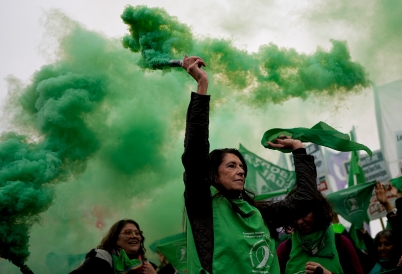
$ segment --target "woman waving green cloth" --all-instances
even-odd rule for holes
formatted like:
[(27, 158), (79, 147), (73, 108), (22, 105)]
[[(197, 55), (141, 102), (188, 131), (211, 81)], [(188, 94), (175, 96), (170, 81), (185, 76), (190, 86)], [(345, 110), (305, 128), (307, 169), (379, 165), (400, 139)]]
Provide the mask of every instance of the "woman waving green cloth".
[(293, 139), (297, 139), (303, 142), (309, 142), (314, 143), (318, 145), (325, 146), (336, 150), (345, 152), (350, 151), (354, 151), (363, 150), (367, 152), (372, 157), (372, 151), (366, 146), (350, 140), (349, 135), (340, 132), (325, 123), (321, 121), (315, 125), (311, 129), (305, 128), (299, 128), (285, 129), (277, 128), (271, 129), (265, 132), (262, 138), (261, 143), (264, 147), (271, 149), (279, 150), (286, 153), (291, 151), (288, 149), (274, 148), (267, 144), (267, 142), (271, 142), (281, 135), (291, 136)]

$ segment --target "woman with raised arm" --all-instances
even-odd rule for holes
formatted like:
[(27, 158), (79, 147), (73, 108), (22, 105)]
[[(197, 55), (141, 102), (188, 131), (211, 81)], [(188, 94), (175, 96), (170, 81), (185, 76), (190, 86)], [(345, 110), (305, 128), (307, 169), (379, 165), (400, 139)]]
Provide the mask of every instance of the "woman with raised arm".
[(272, 204), (254, 202), (252, 193), (244, 189), (245, 180), (247, 175), (247, 166), (243, 157), (237, 149), (218, 149), (209, 153), (209, 105), (210, 97), (207, 93), (208, 85), (208, 76), (202, 68), (206, 66), (203, 60), (199, 57), (194, 56), (190, 57), (185, 56), (182, 63), (183, 68), (198, 82), (197, 92), (191, 94), (191, 99), (187, 113), (186, 128), (184, 145), (185, 149), (181, 159), (185, 169), (184, 177), (185, 189), (184, 195), (187, 214), (188, 251), (188, 273), (275, 273), (280, 273), (275, 247), (276, 228), (308, 214), (314, 208), (318, 190), (316, 186), (316, 170), (313, 156), (307, 155), (301, 141), (282, 136), (269, 144), (273, 147), (291, 149), (294, 156), (296, 175), (296, 193), (286, 200)]

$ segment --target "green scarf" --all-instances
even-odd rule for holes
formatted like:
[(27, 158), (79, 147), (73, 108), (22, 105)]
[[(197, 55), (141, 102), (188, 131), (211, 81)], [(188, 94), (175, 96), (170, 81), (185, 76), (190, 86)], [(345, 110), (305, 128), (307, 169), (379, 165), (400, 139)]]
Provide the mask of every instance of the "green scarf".
[(136, 270), (139, 274), (142, 269), (143, 262), (141, 256), (140, 256), (136, 259), (130, 259), (127, 255), (123, 248), (117, 253), (119, 254), (112, 254), (113, 263), (114, 271), (115, 274), (125, 274), (131, 271)]
[(367, 152), (372, 157), (372, 151), (367, 147), (363, 145), (356, 142), (351, 141), (349, 135), (340, 132), (323, 122), (319, 122), (310, 129), (306, 128), (299, 128), (285, 129), (277, 128), (271, 129), (265, 132), (262, 138), (261, 143), (264, 147), (272, 149), (279, 150), (283, 152), (291, 152), (291, 149), (282, 149), (270, 147), (266, 142), (271, 141), (271, 142), (281, 135), (292, 136), (293, 139), (297, 139), (303, 142), (309, 142), (314, 143), (318, 145), (324, 146), (340, 151), (352, 151), (363, 150)]
[(335, 234), (331, 225), (324, 231), (318, 231), (308, 235), (302, 235), (296, 230), (292, 237), (292, 247), (286, 267), (285, 274), (305, 273), (305, 264), (308, 262), (315, 262), (320, 264), (325, 268), (333, 273), (339, 274), (344, 272), (343, 271), (339, 261), (339, 258), (335, 243)]

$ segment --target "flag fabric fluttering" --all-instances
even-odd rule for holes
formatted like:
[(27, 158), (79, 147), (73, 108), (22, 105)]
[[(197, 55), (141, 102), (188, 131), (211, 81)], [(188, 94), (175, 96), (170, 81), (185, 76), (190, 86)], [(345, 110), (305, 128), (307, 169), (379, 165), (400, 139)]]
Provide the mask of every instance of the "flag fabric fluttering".
[(372, 196), (373, 189), (377, 181), (373, 181), (359, 184), (330, 194), (326, 197), (331, 203), (335, 212), (336, 212), (340, 215), (346, 220), (354, 225), (359, 228), (363, 227), (363, 222), (369, 222), (369, 219), (367, 211), (370, 203), (370, 199)]
[(371, 157), (372, 152), (367, 146), (351, 141), (348, 135), (340, 132), (325, 123), (321, 121), (315, 125), (311, 129), (305, 128), (295, 128), (287, 129), (277, 128), (271, 129), (265, 132), (262, 138), (261, 143), (264, 147), (281, 151), (287, 153), (292, 151), (288, 149), (282, 149), (270, 147), (267, 143), (269, 141), (273, 141), (281, 135), (291, 136), (293, 139), (297, 139), (303, 142), (310, 142), (319, 145), (331, 148), (338, 151), (352, 151), (365, 150)]
[(150, 249), (155, 252), (159, 252), (163, 254), (171, 265), (177, 270), (181, 273), (187, 273), (187, 244), (186, 233), (180, 233), (167, 237), (166, 237), (156, 241), (150, 245)]
[[(357, 184), (363, 183), (366, 181), (364, 172), (362, 168), (359, 163), (359, 156), (357, 151), (351, 151), (350, 169), (349, 170), (348, 185), (349, 187), (353, 186)], [(351, 140), (351, 141), (355, 141), (354, 133), (354, 129), (350, 132)], [(356, 177), (356, 182), (355, 180)]]
[(269, 162), (261, 158), (248, 150), (240, 144), (239, 150), (242, 154), (247, 164), (248, 170), (247, 178), (245, 187), (253, 192), (258, 196), (276, 191), (281, 191), (292, 188), (295, 184), (296, 180), (295, 172), (284, 169)]

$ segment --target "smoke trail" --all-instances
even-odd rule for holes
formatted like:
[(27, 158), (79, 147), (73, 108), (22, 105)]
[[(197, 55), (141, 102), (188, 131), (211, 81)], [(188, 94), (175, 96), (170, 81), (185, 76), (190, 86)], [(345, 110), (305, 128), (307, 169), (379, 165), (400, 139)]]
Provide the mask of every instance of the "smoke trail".
[(173, 56), (182, 57), (182, 55), (177, 55), (191, 50), (192, 44), (192, 36), (189, 27), (178, 22), (177, 18), (170, 16), (164, 9), (158, 8), (149, 9), (145, 6), (138, 6), (136, 7), (128, 6), (124, 11), (121, 17), (125, 23), (129, 25), (130, 35), (126, 35), (123, 39), (123, 46), (134, 52), (141, 52), (144, 59), (140, 60), (139, 65), (144, 68), (159, 69), (167, 68), (166, 64)]
[[(210, 87), (215, 92), (214, 105), (227, 98), (225, 94), (234, 87), (238, 89), (229, 100), (236, 101), (247, 100), (255, 105), (266, 105), (259, 96), (268, 101), (281, 102), (293, 96), (305, 97), (318, 87), (328, 92), (359, 86), (356, 70), (362, 73), (361, 82), (367, 79), (360, 66), (350, 61), (345, 44), (335, 42), (331, 52), (320, 50), (314, 55), (304, 55), (272, 45), (262, 46), (260, 55), (238, 50), (227, 40), (212, 39), (194, 40), (186, 27), (176, 28), (165, 32), (161, 40), (152, 40), (136, 49), (142, 54), (133, 54), (121, 47), (120, 41), (89, 31), (56, 11), (48, 16), (58, 22), (50, 21), (46, 26), (58, 40), (57, 60), (37, 71), (28, 86), (17, 85), (11, 94), (14, 110), (13, 123), (20, 135), (8, 133), (3, 136), (0, 148), (10, 143), (16, 144), (13, 153), (1, 153), (11, 162), (1, 171), (12, 175), (10, 167), (21, 167), (26, 161), (27, 167), (38, 166), (29, 173), (26, 168), (13, 177), (1, 176), (0, 195), (14, 193), (14, 202), (2, 203), (1, 257), (9, 258), (15, 265), (24, 262), (29, 254), (28, 240), (32, 250), (41, 250), (31, 255), (32, 261), (39, 265), (47, 253), (66, 254), (81, 254), (96, 246), (110, 225), (120, 218), (135, 218), (146, 231), (147, 242), (179, 232), (181, 225), (182, 191), (182, 166), (180, 160), (182, 146), (185, 111), (189, 98), (187, 90), (195, 84), (184, 71), (172, 70), (170, 74), (157, 71), (150, 73), (142, 68), (159, 68), (148, 64), (143, 60), (153, 60), (152, 49), (142, 46), (157, 44), (165, 59), (175, 57), (192, 51), (209, 61)], [(216, 125), (225, 128), (225, 132), (211, 136), (213, 143), (235, 146), (242, 137), (238, 127), (240, 118), (220, 109), (217, 115), (225, 115)], [(36, 193), (35, 204), (20, 211), (25, 192)], [(316, 71), (329, 74), (325, 81), (313, 84)], [(34, 226), (33, 239), (29, 240), (30, 228), (43, 216), (43, 226)], [(254, 124), (243, 117), (244, 128), (255, 130)], [(102, 227), (98, 227), (98, 218), (91, 212), (95, 207), (102, 218)], [(294, 85), (305, 82), (307, 87), (299, 91)], [(350, 69), (352, 78), (343, 78), (345, 69)], [(43, 245), (43, 237), (54, 240), (52, 244)], [(164, 13), (171, 19), (166, 25), (179, 23)], [(157, 28), (166, 29), (162, 22)], [(301, 65), (308, 70), (302, 74)], [(147, 31), (152, 30), (151, 19)], [(264, 58), (265, 54), (271, 54), (271, 58)], [(24, 191), (17, 188), (22, 183)], [(64, 184), (56, 184), (62, 181), (70, 181)], [(10, 224), (7, 218), (16, 220)], [(25, 228), (20, 234), (17, 228)]]
[[(171, 58), (191, 53), (202, 57), (208, 65), (208, 69), (224, 84), (235, 88), (238, 92), (241, 99), (246, 99), (250, 104), (260, 106), (270, 103), (281, 103), (291, 98), (299, 97), (305, 99), (311, 94), (326, 94), (332, 96), (337, 93), (346, 94), (370, 85), (367, 74), (362, 66), (352, 61), (345, 42), (337, 41), (332, 41), (332, 48), (328, 53), (320, 48), (312, 55), (299, 54), (294, 49), (281, 49), (273, 44), (261, 46), (257, 53), (251, 54), (235, 48), (229, 40), (207, 38), (202, 40), (194, 39), (188, 27), (179, 22), (160, 8), (148, 8), (144, 6), (127, 6), (121, 17), (129, 27), (130, 35), (125, 36), (123, 40), (123, 46), (135, 52), (141, 51), (143, 58), (139, 65), (144, 68), (157, 69), (168, 69), (163, 64)], [(248, 90), (246, 93), (238, 90)]]
[(400, 64), (402, 61), (402, 54), (401, 50), (402, 44), (402, 18), (401, 14), (402, 6), (402, 2), (397, 0), (378, 1), (354, 1), (352, 2), (343, 0), (335, 2), (319, 0), (313, 5), (305, 11), (305, 16), (313, 28), (321, 29), (325, 29), (326, 33), (332, 33), (335, 28), (340, 26), (344, 26), (349, 30), (342, 35), (348, 35), (347, 39), (351, 42), (355, 55), (370, 72), (371, 77), (377, 84), (389, 82), (399, 79), (402, 72), (402, 68)]
[[(58, 189), (57, 196), (64, 205), (53, 210), (45, 217), (54, 224), (44, 229), (43, 235), (57, 239), (57, 245), (48, 246), (54, 250), (76, 252), (73, 247), (82, 245), (85, 241), (72, 237), (79, 228), (86, 230), (86, 220), (94, 208), (107, 217), (99, 228), (97, 216), (94, 221), (96, 229), (107, 229), (118, 217), (110, 212), (122, 212), (120, 218), (136, 218), (125, 209), (130, 205), (134, 206), (133, 213), (140, 209), (144, 210), (144, 202), (148, 203), (148, 198), (143, 196), (168, 183), (180, 181), (181, 165), (174, 159), (180, 159), (179, 134), (183, 123), (178, 124), (175, 119), (184, 115), (186, 98), (178, 92), (160, 92), (167, 89), (182, 91), (182, 83), (190, 80), (186, 74), (174, 72), (165, 76), (154, 74), (150, 78), (134, 65), (139, 58), (123, 50), (118, 40), (107, 39), (101, 35), (91, 32), (57, 12), (48, 13), (49, 22), (45, 25), (58, 41), (57, 62), (43, 67), (32, 76), (32, 83), (25, 87), (15, 79), (9, 79), (14, 88), (10, 92), (9, 100), (13, 126), (17, 132), (25, 133), (29, 138), (12, 132), (4, 134), (0, 143), (0, 256), (19, 266), (26, 262), (30, 253), (28, 249), (31, 226), (40, 220), (40, 216), (54, 203), (54, 189)], [(174, 208), (180, 212), (181, 200), (176, 199), (169, 203), (169, 210)], [(85, 252), (98, 243), (102, 236), (97, 234), (96, 242), (83, 247), (81, 252)], [(168, 221), (180, 227), (180, 219), (168, 218)], [(36, 240), (35, 250), (39, 250), (44, 241)], [(59, 186), (55, 183), (69, 181), (72, 185)], [(138, 197), (134, 202), (129, 200), (133, 197)], [(73, 234), (68, 236), (59, 237), (67, 233)], [(72, 231), (65, 230), (72, 226)], [(152, 236), (152, 229), (147, 233)], [(61, 223), (67, 227), (60, 228)], [(95, 235), (92, 230), (88, 234)], [(163, 214), (162, 219), (169, 215)], [(58, 33), (52, 33), (56, 28)]]
[(99, 73), (87, 73), (71, 68), (64, 62), (59, 62), (55, 64), (42, 67), (34, 76), (30, 85), (24, 89), (19, 100), (23, 113), (22, 117), (14, 117), (22, 123), (29, 123), (37, 130), (34, 134), (40, 141), (32, 143), (32, 139), (11, 132), (3, 135), (0, 145), (0, 225), (0, 256), (9, 260), (17, 266), (22, 266), (29, 256), (28, 245), (29, 231), (33, 223), (39, 221), (39, 214), (47, 210), (51, 204), (54, 196), (51, 184), (61, 180), (65, 180), (84, 169), (87, 158), (96, 151), (99, 145), (94, 133), (85, 122), (86, 114), (94, 110), (105, 95), (105, 82)]

